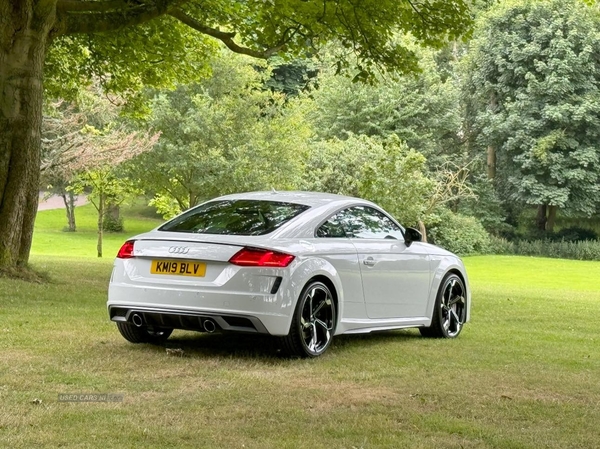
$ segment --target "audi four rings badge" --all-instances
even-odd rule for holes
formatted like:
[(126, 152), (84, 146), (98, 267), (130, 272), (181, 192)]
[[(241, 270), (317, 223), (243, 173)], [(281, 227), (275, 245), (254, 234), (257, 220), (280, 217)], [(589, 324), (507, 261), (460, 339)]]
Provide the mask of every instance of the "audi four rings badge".
[(188, 247), (173, 246), (168, 249), (169, 253), (174, 254), (187, 254), (189, 251), (189, 247)]

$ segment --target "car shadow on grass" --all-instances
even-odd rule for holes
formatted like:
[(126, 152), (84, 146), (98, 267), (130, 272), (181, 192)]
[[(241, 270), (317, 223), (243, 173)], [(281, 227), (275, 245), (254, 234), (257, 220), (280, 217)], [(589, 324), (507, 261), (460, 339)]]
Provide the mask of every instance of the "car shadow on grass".
[[(280, 348), (280, 342), (278, 338), (264, 335), (232, 333), (218, 333), (210, 334), (191, 332), (179, 331), (174, 333), (164, 345), (155, 347), (156, 351), (167, 351), (167, 353), (184, 357), (204, 358), (209, 357), (221, 357), (247, 359), (261, 359), (275, 363), (280, 360), (289, 358)], [(416, 339), (421, 339), (418, 331), (412, 330), (373, 332), (368, 334), (348, 335), (340, 335), (336, 336), (327, 352), (340, 355), (346, 352), (360, 350), (374, 346), (386, 346), (407, 343)]]

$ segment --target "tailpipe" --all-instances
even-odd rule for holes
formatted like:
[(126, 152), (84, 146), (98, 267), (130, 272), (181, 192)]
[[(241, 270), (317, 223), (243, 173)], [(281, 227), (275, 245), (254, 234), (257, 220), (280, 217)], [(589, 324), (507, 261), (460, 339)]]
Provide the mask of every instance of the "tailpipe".
[(143, 319), (142, 316), (136, 313), (132, 315), (131, 320), (133, 324), (137, 327), (142, 327), (143, 323)]
[(215, 332), (216, 328), (216, 325), (214, 321), (210, 319), (205, 319), (203, 322), (203, 328), (206, 332), (211, 333)]

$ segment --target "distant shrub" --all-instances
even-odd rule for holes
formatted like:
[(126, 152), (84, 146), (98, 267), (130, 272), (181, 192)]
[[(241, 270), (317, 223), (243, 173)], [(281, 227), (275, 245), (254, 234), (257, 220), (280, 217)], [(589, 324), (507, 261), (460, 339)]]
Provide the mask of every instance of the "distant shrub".
[(598, 234), (594, 230), (578, 227), (570, 227), (562, 229), (554, 234), (552, 239), (558, 241), (565, 241), (572, 242), (594, 240), (598, 240)]
[(547, 240), (557, 242), (566, 241), (570, 242), (594, 240), (598, 240), (598, 233), (591, 229), (574, 226), (572, 227), (564, 228), (557, 232), (552, 232), (531, 228), (519, 233), (515, 233), (514, 235), (502, 235), (512, 241), (520, 240), (523, 241), (528, 241)]
[(455, 253), (462, 255), (482, 253), (489, 253), (490, 240), (490, 236), (479, 221), (476, 218), (454, 213), (445, 209), (440, 211), (435, 215), (431, 216), (428, 222), (428, 241)]
[(116, 218), (108, 214), (105, 214), (103, 222), (103, 230), (107, 232), (117, 233), (124, 231), (124, 226), (122, 217)]
[(589, 240), (572, 242), (568, 241), (535, 240), (531, 241), (521, 240), (513, 242), (503, 239), (492, 237), (490, 247), (490, 253), (497, 254), (508, 254), (532, 256), (569, 259), (580, 260), (591, 260), (600, 261), (600, 241), (594, 240)]
[(507, 255), (515, 253), (515, 243), (505, 238), (499, 237), (490, 234), (490, 244), (488, 250), (490, 254)]

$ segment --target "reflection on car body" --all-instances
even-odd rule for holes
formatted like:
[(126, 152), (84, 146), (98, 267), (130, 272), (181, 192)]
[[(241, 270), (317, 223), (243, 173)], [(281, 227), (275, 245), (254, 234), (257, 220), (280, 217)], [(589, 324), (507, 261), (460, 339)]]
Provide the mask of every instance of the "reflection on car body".
[(117, 255), (109, 288), (108, 312), (123, 336), (131, 342), (162, 342), (176, 329), (262, 333), (279, 337), (285, 352), (315, 358), (326, 351), (335, 335), (417, 327), (424, 336), (451, 338), (457, 337), (470, 316), (470, 290), (464, 265), (457, 256), (441, 248), (420, 241), (418, 230), (404, 228), (376, 204), (361, 199), (329, 194), (305, 192), (253, 192), (216, 198), (189, 210), (154, 230), (137, 236), (125, 243)]

